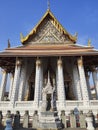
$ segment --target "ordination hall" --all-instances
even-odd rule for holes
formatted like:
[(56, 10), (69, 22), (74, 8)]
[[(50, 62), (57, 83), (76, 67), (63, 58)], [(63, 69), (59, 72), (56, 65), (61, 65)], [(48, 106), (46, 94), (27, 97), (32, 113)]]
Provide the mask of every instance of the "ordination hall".
[[(28, 111), (31, 117), (34, 113), (37, 114), (40, 121), (40, 128), (42, 128), (46, 121), (48, 127), (49, 122), (48, 117), (53, 121), (54, 118), (53, 113), (57, 112), (58, 119), (63, 111), (66, 116), (72, 111), (82, 111), (87, 114), (90, 109), (95, 115), (98, 113), (98, 71), (98, 51), (91, 45), (91, 41), (89, 39), (86, 46), (77, 43), (77, 34), (71, 35), (59, 22), (48, 8), (44, 15), (34, 28), (30, 31), (31, 32), (24, 37), (22, 33), (20, 34), (21, 46), (11, 47), (9, 40), (8, 43), (8, 47), (0, 53), (0, 65), (2, 73), (0, 87), (0, 110), (5, 116), (8, 110), (15, 114), (18, 110), (23, 117), (25, 111)], [(92, 80), (93, 84), (94, 94), (93, 94), (91, 89), (90, 80)], [(7, 86), (8, 78), (9, 80), (9, 86)], [(9, 87), (9, 91), (7, 93), (7, 87)], [(58, 127), (60, 122), (58, 120)], [(55, 126), (52, 127), (55, 128)], [(47, 122), (46, 120), (47, 117)]]

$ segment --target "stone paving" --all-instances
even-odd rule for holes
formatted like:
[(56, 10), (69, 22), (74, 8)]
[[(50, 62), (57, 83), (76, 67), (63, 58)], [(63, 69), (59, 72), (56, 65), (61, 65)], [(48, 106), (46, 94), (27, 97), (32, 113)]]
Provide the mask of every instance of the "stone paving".
[[(68, 128), (64, 129), (60, 129), (63, 130), (86, 130), (88, 129), (80, 128)], [(21, 128), (19, 129), (12, 129), (15, 130), (37, 130), (35, 129), (30, 128), (32, 129), (28, 128), (30, 129), (27, 128)], [(53, 130), (51, 129), (46, 129), (47, 130)], [(98, 130), (98, 128), (97, 128), (94, 130)], [(1, 129), (0, 128), (0, 130), (1, 130)], [(45, 130), (45, 129), (44, 129), (44, 130)]]
[[(60, 130), (86, 130), (88, 129), (80, 128), (67, 128), (63, 129)], [(27, 128), (22, 128), (14, 129), (13, 127), (13, 130), (35, 130), (37, 129)], [(0, 126), (0, 130), (4, 130), (5, 128)], [(98, 130), (98, 126), (97, 128), (94, 130)], [(49, 128), (48, 130), (50, 130)]]
[[(86, 130), (88, 129), (78, 128), (68, 128), (64, 129), (61, 130)], [(27, 128), (22, 128), (14, 129), (13, 127), (13, 130), (35, 130), (37, 129)], [(0, 127), (0, 130), (4, 130), (5, 128), (4, 127)], [(98, 130), (98, 128), (95, 129)], [(48, 130), (50, 130), (49, 128)]]

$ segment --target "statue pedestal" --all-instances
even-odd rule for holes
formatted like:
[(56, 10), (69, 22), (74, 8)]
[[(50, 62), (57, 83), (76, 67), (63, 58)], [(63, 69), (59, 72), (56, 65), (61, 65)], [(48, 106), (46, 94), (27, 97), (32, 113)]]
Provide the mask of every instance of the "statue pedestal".
[(39, 129), (44, 129), (42, 130), (47, 129), (52, 129), (50, 130), (54, 129), (52, 130), (57, 129), (55, 130), (60, 129), (62, 128), (62, 126), (61, 121), (60, 121), (56, 111), (50, 112), (52, 111), (45, 111), (47, 112), (42, 112), (40, 113), (39, 122)]
[(90, 111), (87, 115), (86, 119), (87, 125), (87, 130), (95, 130), (93, 123), (93, 115)]
[(5, 130), (13, 130), (12, 127), (12, 119), (8, 118), (6, 121), (6, 126)]

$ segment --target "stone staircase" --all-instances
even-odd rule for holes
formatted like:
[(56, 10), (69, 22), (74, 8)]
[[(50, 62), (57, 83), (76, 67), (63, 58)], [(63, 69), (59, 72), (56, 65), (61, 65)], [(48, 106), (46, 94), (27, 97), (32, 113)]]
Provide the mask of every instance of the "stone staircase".
[(39, 126), (37, 126), (41, 129), (44, 129), (45, 130), (49, 128), (52, 130), (53, 129), (54, 130), (63, 128), (62, 127), (61, 121), (60, 121), (58, 116), (57, 111), (52, 111), (54, 112), (50, 111), (45, 111), (47, 112), (41, 112), (41, 116), (39, 118)]

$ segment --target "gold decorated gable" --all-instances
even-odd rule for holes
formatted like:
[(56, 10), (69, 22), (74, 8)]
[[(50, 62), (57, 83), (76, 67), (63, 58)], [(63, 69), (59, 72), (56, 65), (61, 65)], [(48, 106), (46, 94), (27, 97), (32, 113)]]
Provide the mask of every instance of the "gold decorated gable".
[(47, 11), (40, 21), (30, 33), (25, 37), (22, 35), (21, 36), (21, 40), (22, 44), (26, 44), (30, 43), (31, 44), (38, 43), (57, 42), (65, 42), (67, 41), (72, 43), (76, 43), (76, 39), (77, 39), (76, 37), (69, 34), (57, 20), (51, 12), (52, 11), (48, 10)]

